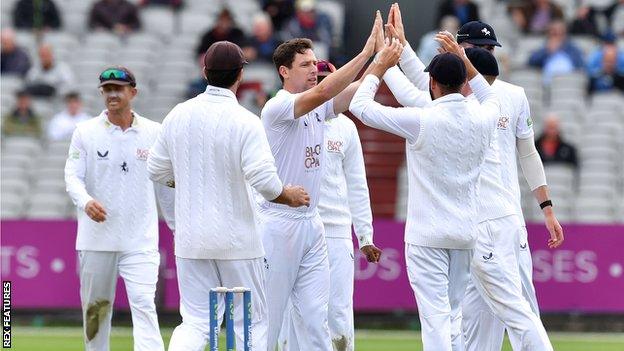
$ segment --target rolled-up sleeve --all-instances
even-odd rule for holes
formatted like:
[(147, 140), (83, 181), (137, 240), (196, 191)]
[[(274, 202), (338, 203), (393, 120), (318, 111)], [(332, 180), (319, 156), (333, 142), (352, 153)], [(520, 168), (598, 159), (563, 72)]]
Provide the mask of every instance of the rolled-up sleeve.
[(86, 204), (94, 199), (88, 194), (85, 183), (85, 177), (87, 165), (87, 153), (83, 145), (80, 129), (76, 128), (73, 133), (69, 149), (65, 167), (64, 174), (66, 185), (66, 189), (73, 202), (80, 210), (84, 210)]
[(246, 127), (242, 137), (242, 147), (241, 152), (242, 170), (245, 178), (254, 189), (263, 196), (266, 200), (270, 201), (275, 199), (282, 193), (283, 185), (278, 176), (276, 165), (264, 130), (260, 121), (252, 119)]

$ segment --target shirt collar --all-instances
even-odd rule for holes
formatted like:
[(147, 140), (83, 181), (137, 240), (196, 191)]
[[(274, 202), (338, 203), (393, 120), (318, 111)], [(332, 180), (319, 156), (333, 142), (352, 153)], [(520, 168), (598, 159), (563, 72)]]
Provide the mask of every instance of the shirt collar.
[[(120, 127), (110, 122), (108, 118), (108, 112), (107, 110), (103, 110), (100, 115), (102, 122), (107, 130), (107, 131), (111, 132), (115, 130), (115, 127), (120, 128)], [(133, 115), (133, 120), (131, 126), (125, 131), (133, 130), (137, 132), (138, 132), (142, 123), (139, 122), (139, 117), (140, 117), (136, 112), (132, 111), (131, 111)]]
[(227, 100), (232, 100), (237, 103), (237, 99), (235, 95), (230, 89), (218, 87), (210, 85), (208, 85), (204, 93), (208, 96), (213, 97), (219, 97), (223, 98)]
[(448, 94), (442, 97), (436, 99), (432, 101), (432, 106), (435, 106), (442, 103), (451, 102), (462, 101), (465, 99), (464, 96), (458, 93), (451, 93), (453, 94)]

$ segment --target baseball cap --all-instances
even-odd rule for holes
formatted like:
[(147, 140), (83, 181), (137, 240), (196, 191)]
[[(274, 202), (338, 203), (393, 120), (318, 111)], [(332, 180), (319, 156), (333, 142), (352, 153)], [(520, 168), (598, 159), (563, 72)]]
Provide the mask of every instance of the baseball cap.
[(134, 74), (124, 67), (117, 66), (115, 67), (110, 67), (105, 70), (100, 74), (99, 78), (100, 82), (99, 87), (109, 84), (120, 85), (130, 85), (135, 88), (136, 84), (136, 80)]
[(459, 30), (457, 34), (457, 42), (459, 43), (466, 42), (475, 45), (492, 45), (501, 47), (501, 44), (497, 40), (494, 30), (489, 24), (479, 21), (470, 21), (463, 25)]
[(454, 54), (446, 52), (435, 56), (424, 71), (429, 73), (434, 80), (443, 85), (454, 87), (459, 86), (465, 82), (467, 74), (465, 65), (461, 58)]
[(499, 76), (499, 70), (497, 62), (495, 57), (487, 50), (482, 48), (476, 47), (466, 48), (465, 51), (466, 55), (475, 68), (480, 74), (490, 76)]
[(219, 41), (212, 44), (208, 49), (204, 57), (204, 63), (206, 70), (211, 70), (224, 71), (240, 69), (244, 65), (248, 63), (245, 58), (242, 49), (237, 45), (229, 41)]

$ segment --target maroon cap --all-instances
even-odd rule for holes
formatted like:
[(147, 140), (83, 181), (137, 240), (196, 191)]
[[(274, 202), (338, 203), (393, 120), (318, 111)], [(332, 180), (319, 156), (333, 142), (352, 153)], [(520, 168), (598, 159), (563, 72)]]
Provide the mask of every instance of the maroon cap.
[(228, 41), (218, 41), (211, 45), (206, 52), (204, 59), (204, 63), (206, 70), (234, 70), (242, 68), (244, 64), (248, 63), (245, 58), (242, 49), (237, 45)]

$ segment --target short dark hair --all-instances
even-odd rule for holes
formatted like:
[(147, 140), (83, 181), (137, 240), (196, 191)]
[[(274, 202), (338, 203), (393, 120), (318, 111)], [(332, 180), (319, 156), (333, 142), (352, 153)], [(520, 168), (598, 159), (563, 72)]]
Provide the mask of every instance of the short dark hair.
[(79, 93), (75, 91), (71, 91), (67, 93), (64, 98), (66, 100), (64, 101), (75, 100), (81, 100), (81, 97)]
[(233, 70), (205, 70), (205, 74), (209, 85), (224, 88), (229, 88), (234, 85), (240, 73), (242, 68), (238, 68)]
[(292, 69), (292, 64), (297, 53), (302, 54), (308, 49), (313, 49), (313, 45), (311, 40), (306, 38), (296, 38), (285, 42), (278, 46), (273, 55), (273, 61), (278, 72), (281, 81), (283, 82), (283, 78), (279, 72), (279, 67), (284, 66)]
[(438, 83), (438, 85), (443, 95), (446, 95), (454, 93), (460, 93), (463, 85), (463, 83), (457, 86), (453, 86), (445, 85)]

